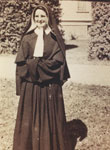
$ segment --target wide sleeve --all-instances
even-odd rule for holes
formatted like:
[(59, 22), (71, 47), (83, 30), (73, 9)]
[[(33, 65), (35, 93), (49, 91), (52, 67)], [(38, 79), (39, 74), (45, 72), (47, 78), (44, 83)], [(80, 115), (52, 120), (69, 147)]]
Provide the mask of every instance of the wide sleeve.
[(20, 47), (17, 54), (15, 62), (16, 64), (16, 95), (20, 95), (21, 88), (23, 80), (23, 79), (28, 73), (28, 69), (26, 63), (26, 59), (28, 55), (28, 45), (24, 37), (21, 42)]
[(44, 60), (46, 59), (42, 59), (39, 61), (37, 69), (39, 73), (39, 77), (41, 81), (44, 81), (53, 79), (57, 77), (59, 77), (61, 68), (62, 64), (63, 66), (64, 58), (61, 50), (57, 51), (57, 53), (50, 59)]
[(51, 58), (47, 59), (43, 58), (39, 58), (31, 59), (27, 62), (28, 68), (33, 82), (34, 81), (42, 82), (53, 79), (59, 76), (61, 67), (62, 64), (63, 66), (64, 58), (64, 57), (61, 50), (57, 50)]
[(22, 82), (22, 81), (18, 73), (18, 67), (16, 67), (16, 95), (20, 95), (21, 88)]

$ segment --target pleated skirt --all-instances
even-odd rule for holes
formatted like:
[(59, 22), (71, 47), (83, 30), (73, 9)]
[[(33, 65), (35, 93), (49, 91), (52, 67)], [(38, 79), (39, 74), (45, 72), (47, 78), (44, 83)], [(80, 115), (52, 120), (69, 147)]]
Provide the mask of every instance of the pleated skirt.
[(22, 85), (21, 93), (19, 103), (17, 116), (14, 134), (13, 146), (13, 150), (66, 150), (65, 141), (65, 125), (66, 121), (65, 114), (63, 97), (62, 90), (62, 86), (58, 84), (54, 83), (43, 85), (34, 84), (29, 82), (24, 82)]

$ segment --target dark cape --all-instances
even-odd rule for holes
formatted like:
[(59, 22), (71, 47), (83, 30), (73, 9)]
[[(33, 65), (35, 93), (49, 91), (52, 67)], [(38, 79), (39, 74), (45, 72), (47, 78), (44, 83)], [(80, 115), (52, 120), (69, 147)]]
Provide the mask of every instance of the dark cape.
[[(22, 82), (25, 81), (22, 79), (24, 79), (31, 82), (40, 82), (49, 81), (53, 79), (54, 81), (56, 80), (61, 83), (64, 83), (70, 76), (65, 58), (64, 54), (61, 49), (60, 49), (55, 36), (52, 32), (48, 35), (45, 34), (44, 39), (44, 54), (43, 58), (40, 59), (40, 58), (33, 59), (33, 55), (35, 46), (35, 43), (37, 39), (37, 35), (33, 32), (24, 36), (21, 42), (21, 45), (16, 58), (15, 63), (17, 64), (16, 75), (16, 89), (17, 87), (16, 94), (19, 95), (20, 95), (20, 91)], [(58, 78), (56, 77), (59, 76)]]
[(69, 78), (69, 74), (65, 58), (59, 46), (55, 36), (51, 31), (48, 35), (44, 34), (44, 54), (43, 58), (33, 58), (33, 54), (37, 37), (37, 35), (33, 32), (30, 33), (25, 35), (21, 41), (21, 45), (16, 58), (15, 63), (17, 64), (16, 73), (16, 95), (20, 95), (20, 99), (18, 109), (16, 124), (15, 128), (14, 137), (13, 150), (65, 150), (69, 149), (70, 150), (69, 145), (71, 148), (65, 129), (66, 120), (65, 115), (64, 104), (62, 90), (62, 84)]

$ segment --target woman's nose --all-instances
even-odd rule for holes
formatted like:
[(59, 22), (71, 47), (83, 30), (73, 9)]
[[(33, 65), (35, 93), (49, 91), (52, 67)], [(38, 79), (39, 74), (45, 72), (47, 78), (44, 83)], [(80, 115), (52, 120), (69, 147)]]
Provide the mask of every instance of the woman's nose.
[(43, 19), (42, 18), (40, 15), (38, 18), (39, 21)]

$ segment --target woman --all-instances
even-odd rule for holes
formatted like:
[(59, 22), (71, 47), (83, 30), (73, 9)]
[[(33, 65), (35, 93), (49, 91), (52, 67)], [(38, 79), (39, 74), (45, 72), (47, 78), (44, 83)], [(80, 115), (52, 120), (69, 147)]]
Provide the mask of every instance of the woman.
[(21, 41), (21, 45), (19, 50), (15, 61), (17, 65), (16, 72), (16, 94), (21, 96), (20, 98), (16, 123), (14, 135), (14, 139), (13, 150), (66, 150), (66, 142), (68, 142), (64, 139), (65, 135), (65, 126), (66, 120), (65, 115), (63, 98), (62, 93), (62, 84), (69, 78), (69, 74), (65, 59), (64, 44), (51, 11), (47, 6), (43, 5), (38, 5), (34, 10), (31, 17), (31, 21), (30, 26), (25, 33)]

